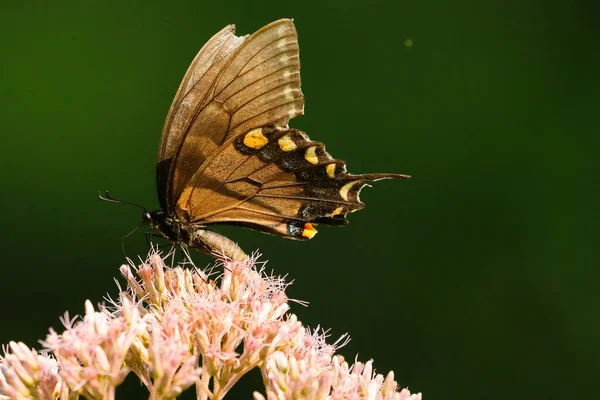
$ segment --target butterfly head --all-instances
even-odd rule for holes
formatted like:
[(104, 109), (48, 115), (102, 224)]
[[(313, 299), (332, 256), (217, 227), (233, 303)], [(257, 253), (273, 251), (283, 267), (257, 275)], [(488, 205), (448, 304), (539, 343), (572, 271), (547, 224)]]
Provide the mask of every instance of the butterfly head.
[(171, 217), (162, 210), (149, 212), (145, 211), (142, 215), (142, 220), (144, 224), (150, 227), (151, 231), (158, 235), (177, 243), (187, 240), (187, 236), (185, 237), (185, 226), (176, 218)]
[(149, 226), (154, 229), (159, 229), (165, 222), (165, 213), (162, 211), (154, 211), (150, 212), (145, 210), (142, 215), (142, 220), (144, 224)]
[(177, 243), (178, 237), (174, 233), (173, 227), (166, 215), (164, 212), (159, 210), (150, 212), (146, 211), (142, 213), (142, 220), (145, 225), (149, 226), (151, 231), (158, 235), (172, 240)]
[(151, 212), (144, 212), (142, 215), (142, 219), (145, 225), (147, 225), (151, 226), (153, 223), (154, 219)]

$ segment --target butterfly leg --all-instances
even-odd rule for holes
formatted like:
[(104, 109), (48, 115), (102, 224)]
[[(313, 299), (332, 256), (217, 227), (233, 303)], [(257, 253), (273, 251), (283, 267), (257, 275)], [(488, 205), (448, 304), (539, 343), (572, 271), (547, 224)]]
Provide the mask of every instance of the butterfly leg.
[(186, 246), (181, 245), (180, 248), (184, 254), (185, 258), (187, 258), (188, 262), (196, 269), (198, 269), (192, 259)]
[(175, 259), (177, 247), (174, 245), (172, 245), (172, 247), (167, 257), (170, 255), (171, 257), (171, 261), (170, 265), (173, 267), (175, 266), (174, 261), (175, 263)]
[[(155, 233), (151, 230), (147, 232), (146, 231), (145, 236), (148, 248), (152, 248), (153, 244), (152, 239), (152, 237), (162, 238), (164, 236), (158, 235), (160, 234)], [(168, 244), (163, 245), (157, 246), (160, 248), (166, 247), (170, 245)]]
[(193, 247), (215, 258), (223, 260), (232, 260), (246, 263), (249, 259), (248, 255), (236, 243), (224, 236), (212, 231), (203, 229), (198, 229), (193, 232), (191, 239), (190, 247)]
[(151, 237), (152, 235), (152, 231), (147, 231), (149, 232), (145, 232), (145, 236), (148, 248), (149, 246), (149, 249), (152, 245)]

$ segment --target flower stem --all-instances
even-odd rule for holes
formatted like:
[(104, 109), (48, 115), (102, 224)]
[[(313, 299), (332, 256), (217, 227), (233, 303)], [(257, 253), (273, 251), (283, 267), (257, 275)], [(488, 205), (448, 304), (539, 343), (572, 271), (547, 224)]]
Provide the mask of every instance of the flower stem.
[(106, 394), (104, 398), (104, 400), (115, 400), (115, 398), (116, 386), (110, 385), (107, 389)]
[[(196, 394), (197, 400), (207, 400), (209, 396), (208, 390), (208, 386), (210, 378), (209, 373), (203, 367), (201, 377), (197, 381), (195, 385), (196, 387)], [(212, 394), (210, 397), (213, 398)]]

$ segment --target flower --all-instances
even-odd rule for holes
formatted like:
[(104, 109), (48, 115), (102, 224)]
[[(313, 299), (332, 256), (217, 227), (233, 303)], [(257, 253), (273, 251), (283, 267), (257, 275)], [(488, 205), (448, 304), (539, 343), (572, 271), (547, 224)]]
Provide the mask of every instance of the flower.
[(290, 303), (285, 291), (289, 284), (283, 278), (265, 273), (264, 266), (253, 257), (245, 262), (229, 261), (223, 263), (223, 272), (216, 276), (214, 267), (204, 272), (196, 268), (166, 267), (164, 258), (152, 251), (147, 260), (139, 266), (123, 265), (120, 270), (127, 283), (116, 300), (108, 299), (107, 304), (96, 308), (87, 300), (85, 304), (85, 314), (82, 319), (70, 319), (67, 313), (62, 320), (66, 330), (61, 333), (51, 330), (42, 344), (53, 355), (40, 354), (21, 343), (11, 342), (0, 362), (0, 398), (23, 399), (76, 399), (79, 395), (89, 399), (114, 399), (116, 388), (132, 371), (148, 389), (150, 400), (174, 399), (190, 386), (195, 385), (198, 399), (221, 400), (243, 375), (254, 368), (260, 368), (265, 386), (265, 395), (254, 393), (255, 400), (294, 399), (318, 399), (421, 400), (421, 394), (411, 394), (407, 389), (399, 390), (392, 371), (385, 376), (374, 372), (371, 361), (349, 365), (336, 351), (350, 340), (345, 334), (332, 344), (327, 344), (328, 332), (318, 327), (313, 330), (303, 326), (294, 314), (289, 313)]
[(0, 358), (0, 398), (8, 398), (17, 400), (34, 398), (44, 400), (56, 399), (64, 388), (63, 396), (68, 396), (67, 387), (63, 385), (58, 374), (58, 363), (52, 356), (45, 354), (38, 354), (38, 352), (30, 348), (21, 342), (10, 342), (8, 347), (12, 352), (5, 348), (5, 355)]
[(58, 361), (60, 368), (60, 375), (65, 384), (74, 392), (78, 393), (89, 399), (114, 399), (114, 390), (125, 378), (129, 370), (124, 361), (134, 340), (138, 337), (144, 326), (138, 311), (131, 302), (124, 299), (121, 305), (121, 312), (119, 317), (115, 317), (103, 311), (95, 311), (92, 303), (86, 300), (85, 307), (86, 313), (82, 321), (75, 323), (65, 314), (63, 321), (67, 331), (60, 334), (51, 329), (49, 335), (42, 343), (46, 349), (52, 352)]
[[(266, 388), (266, 399), (262, 394), (255, 392), (254, 396), (255, 400), (267, 400), (298, 399), (315, 400), (319, 399), (336, 400), (421, 400), (421, 394), (412, 394), (406, 389), (399, 391), (392, 371), (385, 377), (375, 373), (372, 367), (372, 359), (365, 364), (358, 362), (350, 367), (341, 355), (332, 356), (338, 346), (325, 344), (326, 332), (319, 334), (317, 330), (311, 335), (309, 330), (304, 330), (303, 340), (298, 343), (310, 343), (304, 347), (275, 352), (268, 359), (261, 369)], [(341, 337), (344, 345), (347, 339)]]
[[(120, 270), (129, 283), (129, 288), (121, 294), (121, 298), (128, 298), (138, 302), (147, 315), (161, 322), (167, 315), (180, 321), (187, 328), (179, 330), (182, 336), (188, 335), (184, 342), (193, 343), (192, 350), (201, 361), (200, 386), (205, 395), (214, 399), (222, 398), (245, 373), (254, 368), (275, 350), (288, 346), (302, 328), (301, 324), (294, 315), (285, 315), (289, 308), (288, 299), (284, 291), (287, 285), (283, 278), (265, 275), (263, 268), (257, 268), (255, 258), (246, 263), (232, 261), (224, 265), (224, 272), (214, 280), (207, 280), (209, 274), (197, 269), (167, 268), (159, 255), (150, 255), (149, 262), (136, 269), (134, 266), (123, 266)], [(148, 374), (137, 366), (134, 370), (143, 381)], [(137, 281), (134, 272), (141, 278)], [(114, 308), (118, 309), (118, 304), (114, 304)]]
[(192, 341), (193, 336), (188, 325), (175, 314), (165, 314), (161, 322), (152, 315), (148, 314), (146, 320), (150, 337), (148, 342), (147, 361), (144, 365), (147, 376), (152, 376), (152, 382), (147, 385), (151, 394), (150, 399), (173, 398), (179, 395), (187, 388), (196, 382), (202, 371), (198, 366), (198, 354), (194, 349)]

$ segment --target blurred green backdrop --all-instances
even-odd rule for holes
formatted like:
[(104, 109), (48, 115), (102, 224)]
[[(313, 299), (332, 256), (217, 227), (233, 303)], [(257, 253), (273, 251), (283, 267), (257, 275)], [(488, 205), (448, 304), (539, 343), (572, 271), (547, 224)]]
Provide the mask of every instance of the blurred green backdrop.
[[(347, 161), (350, 172), (399, 172), (414, 175), (410, 181), (383, 181), (362, 193), (368, 208), (352, 216), (348, 228), (322, 228), (314, 241), (300, 243), (239, 229), (224, 229), (247, 250), (260, 248), (270, 268), (295, 280), (290, 296), (311, 302), (310, 308), (292, 308), (307, 325), (329, 327), (334, 338), (348, 331), (354, 340), (340, 352), (351, 360), (358, 352), (363, 362), (372, 357), (379, 372), (394, 370), (401, 385), (424, 393), (426, 399), (591, 398), (597, 391), (600, 345), (598, 243), (600, 184), (598, 113), (600, 102), (600, 7), (593, 1), (549, 2), (540, 0), (374, 1), (325, 0), (295, 2), (228, 1), (132, 2), (3, 2), (0, 8), (0, 32), (3, 42), (0, 81), (2, 216), (2, 272), (0, 344), (19, 339), (34, 347), (65, 310), (81, 314), (84, 300), (101, 301), (105, 293), (116, 294), (114, 279), (123, 260), (120, 239), (140, 222), (139, 209), (99, 202), (95, 191), (108, 189), (116, 196), (156, 208), (154, 169), (160, 133), (170, 102), (190, 61), (208, 38), (226, 24), (236, 23), (238, 34), (249, 33), (280, 17), (295, 17), (300, 43), (306, 115), (290, 123), (326, 144), (333, 155)], [(242, 383), (232, 398), (247, 398), (260, 387), (256, 374)], [(126, 241), (128, 256), (144, 255), (146, 250), (142, 232)], [(117, 394), (144, 394), (135, 381), (130, 380)], [(197, 252), (195, 261), (202, 266), (211, 260)]]

